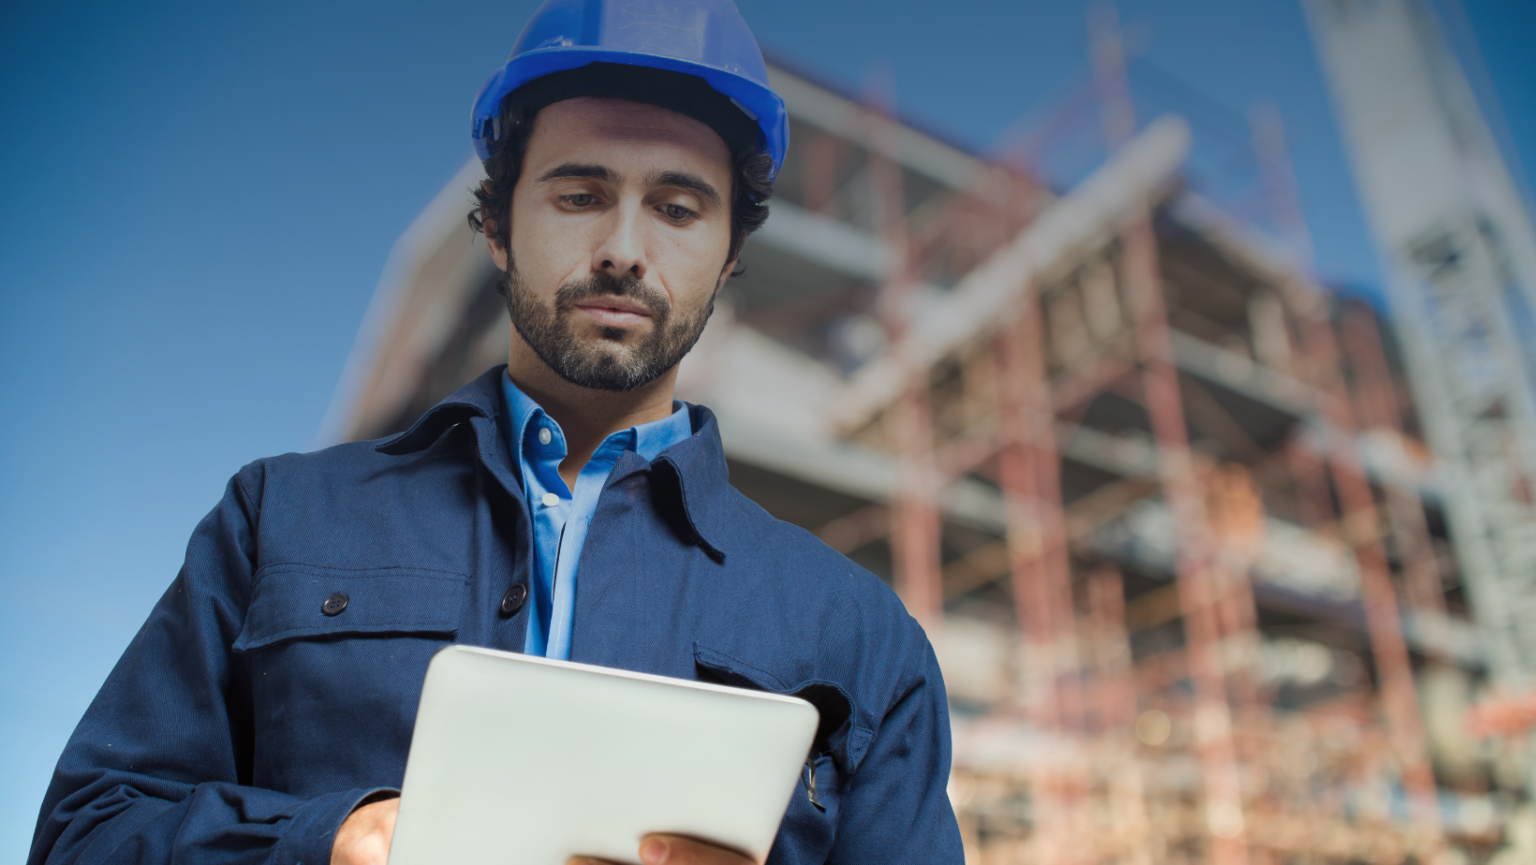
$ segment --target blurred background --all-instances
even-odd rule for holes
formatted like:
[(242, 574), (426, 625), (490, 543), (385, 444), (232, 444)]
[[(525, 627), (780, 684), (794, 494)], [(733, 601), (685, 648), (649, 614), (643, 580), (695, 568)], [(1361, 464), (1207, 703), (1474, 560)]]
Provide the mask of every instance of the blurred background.
[[(1524, 166), (1536, 163), (1536, 7), (1513, 0), (1303, 0), (921, 4), (741, 0), (791, 112), (792, 144), (772, 210), (681, 377), (681, 395), (718, 412), (736, 486), (890, 581), (936, 642), (951, 694), (956, 764), (950, 786), (972, 863), (1536, 862), (1536, 748), (1536, 406), (1536, 243)], [(90, 698), (179, 566), (186, 538), (239, 466), (260, 456), (387, 434), (504, 356), (508, 331), (488, 259), (462, 220), (477, 171), (464, 133), (469, 98), (505, 57), (533, 2), (3, 5), (0, 15), (0, 552), (0, 856), (24, 858), (53, 762)]]

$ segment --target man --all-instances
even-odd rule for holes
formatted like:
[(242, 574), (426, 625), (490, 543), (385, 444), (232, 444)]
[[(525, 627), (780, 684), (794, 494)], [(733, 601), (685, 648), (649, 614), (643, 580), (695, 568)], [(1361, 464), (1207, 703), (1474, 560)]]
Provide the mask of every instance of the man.
[[(431, 410), (402, 436), (259, 461), (243, 468), (192, 538), (185, 565), (111, 675), (68, 744), (43, 805), (30, 862), (384, 862), (423, 674), (431, 654), (452, 641), (800, 695), (817, 705), (822, 724), (770, 856), (770, 862), (959, 862), (958, 832), (945, 793), (950, 753), (943, 686), (927, 639), (885, 586), (802, 531), (774, 520), (729, 486), (716, 423), (707, 409), (673, 402), (676, 365), (698, 337), (748, 235), (766, 216), (765, 204), (787, 143), (785, 116), (750, 33), (729, 0), (549, 0), (524, 30), (507, 65), (488, 82), (476, 104), (474, 139), (488, 171), (471, 222), (485, 231), (514, 323), (508, 360)], [(646, 865), (744, 863), (738, 854), (695, 840), (654, 834), (635, 853)], [(602, 770), (570, 754), (571, 771), (603, 784)]]

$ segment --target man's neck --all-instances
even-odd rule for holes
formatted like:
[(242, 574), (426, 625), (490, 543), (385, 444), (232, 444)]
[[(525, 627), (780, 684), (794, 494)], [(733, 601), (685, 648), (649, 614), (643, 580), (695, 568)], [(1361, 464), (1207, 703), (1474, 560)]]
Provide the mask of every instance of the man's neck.
[(520, 339), (514, 329), (507, 374), (521, 391), (540, 406), (560, 427), (566, 439), (567, 454), (558, 471), (570, 488), (574, 490), (577, 477), (599, 445), (612, 433), (637, 425), (662, 419), (671, 414), (677, 369), (673, 367), (650, 383), (626, 392), (600, 390), (574, 385), (560, 377)]

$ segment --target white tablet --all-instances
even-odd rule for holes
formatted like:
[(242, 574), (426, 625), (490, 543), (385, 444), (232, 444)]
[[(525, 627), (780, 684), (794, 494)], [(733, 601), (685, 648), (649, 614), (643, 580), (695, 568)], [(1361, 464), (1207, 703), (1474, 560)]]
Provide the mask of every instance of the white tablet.
[(390, 865), (526, 863), (560, 865), (576, 854), (633, 864), (643, 835), (664, 831), (704, 839), (762, 860), (767, 856), (818, 727), (817, 709), (799, 698), (462, 646), (440, 650), (428, 667), (406, 770), (398, 818), (389, 858)]

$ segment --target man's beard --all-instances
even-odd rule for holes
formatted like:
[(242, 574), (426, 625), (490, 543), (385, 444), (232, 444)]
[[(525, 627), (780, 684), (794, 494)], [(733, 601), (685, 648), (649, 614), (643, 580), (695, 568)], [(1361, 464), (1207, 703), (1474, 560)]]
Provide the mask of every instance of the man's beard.
[[(510, 261), (504, 282), (509, 316), (518, 333), (542, 360), (564, 380), (582, 387), (619, 392), (629, 391), (649, 383), (679, 363), (698, 340), (713, 310), (713, 296), (706, 307), (694, 315), (673, 320), (673, 309), (667, 296), (629, 273), (619, 279), (600, 271), (581, 281), (563, 284), (557, 291), (553, 308), (545, 306), (521, 280)], [(598, 337), (583, 341), (575, 335), (572, 323), (578, 301), (605, 296), (627, 297), (641, 304), (651, 316), (652, 332), (636, 343), (625, 328), (600, 327)]]

